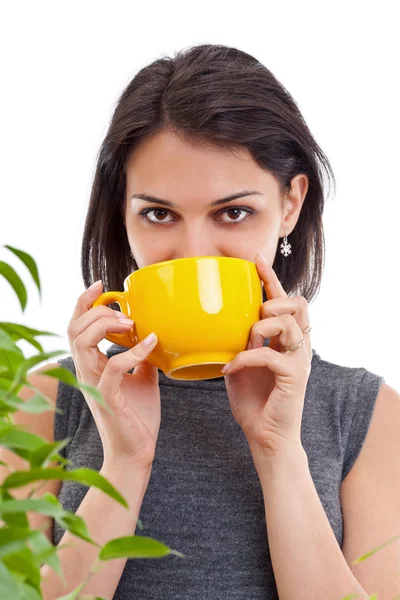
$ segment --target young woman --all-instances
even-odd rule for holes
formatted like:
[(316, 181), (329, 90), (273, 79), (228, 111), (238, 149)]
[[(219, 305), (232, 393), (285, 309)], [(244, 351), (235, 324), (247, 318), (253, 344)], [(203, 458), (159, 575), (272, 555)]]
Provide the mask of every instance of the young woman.
[[(330, 164), (311, 134), (293, 98), (268, 69), (251, 56), (235, 48), (205, 44), (157, 60), (137, 73), (120, 97), (98, 157), (82, 245), (82, 270), (85, 287), (101, 279), (79, 297), (67, 331), (72, 355), (59, 361), (83, 382), (97, 387), (119, 416), (114, 420), (88, 396), (60, 382), (56, 400), (64, 415), (55, 414), (54, 439), (72, 438), (65, 451), (73, 469), (83, 465), (101, 471), (129, 501), (129, 511), (95, 489), (65, 481), (58, 493), (64, 507), (84, 517), (95, 540), (102, 545), (113, 538), (136, 533), (157, 539), (186, 556), (112, 561), (93, 577), (83, 592), (110, 598), (240, 600), (342, 598), (353, 593), (362, 599), (375, 592), (385, 599), (400, 591), (395, 543), (360, 565), (352, 561), (399, 533), (399, 395), (379, 376), (362, 367), (350, 368), (323, 360), (312, 347), (308, 305), (319, 289), (323, 267), (324, 241), (322, 219), (324, 200), (323, 175), (335, 183)], [(226, 373), (215, 379), (196, 381), (171, 380), (145, 360), (158, 340), (129, 349), (113, 344), (104, 356), (96, 346), (110, 332), (125, 332), (133, 322), (122, 322), (116, 306), (90, 308), (102, 291), (123, 289), (123, 281), (131, 271), (162, 261), (193, 256), (230, 256), (254, 261), (264, 285), (263, 318), (252, 327), (248, 349), (235, 357)], [(59, 554), (69, 587), (60, 589), (56, 574), (47, 570), (47, 589), (65, 593), (84, 579), (98, 551), (54, 523), (54, 543), (75, 543)], [(135, 530), (139, 516), (145, 530)]]

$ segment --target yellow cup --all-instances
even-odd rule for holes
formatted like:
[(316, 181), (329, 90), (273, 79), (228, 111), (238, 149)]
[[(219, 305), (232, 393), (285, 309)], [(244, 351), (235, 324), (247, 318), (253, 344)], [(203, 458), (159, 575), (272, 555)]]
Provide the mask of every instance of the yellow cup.
[(129, 348), (133, 347), (153, 331), (158, 337), (157, 345), (147, 358), (148, 362), (162, 370), (168, 378), (183, 380), (200, 380), (222, 377), (221, 367), (242, 351), (246, 349), (252, 325), (261, 318), (260, 310), (263, 303), (262, 284), (254, 263), (247, 260), (231, 257), (201, 256), (164, 261), (141, 268), (127, 276), (124, 282), (124, 291), (112, 291), (101, 294), (91, 307), (117, 303), (125, 314), (135, 322), (132, 329), (125, 334), (110, 333), (106, 336), (107, 340)]

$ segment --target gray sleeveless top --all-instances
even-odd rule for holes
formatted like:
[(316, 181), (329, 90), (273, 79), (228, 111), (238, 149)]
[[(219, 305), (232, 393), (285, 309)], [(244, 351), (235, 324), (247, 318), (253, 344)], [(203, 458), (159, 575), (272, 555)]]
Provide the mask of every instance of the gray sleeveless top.
[[(144, 528), (131, 533), (154, 538), (185, 554), (185, 559), (174, 555), (151, 559), (128, 559), (114, 596), (114, 600), (279, 600), (269, 550), (262, 489), (245, 436), (232, 415), (223, 377), (199, 381), (170, 380), (159, 370), (159, 382), (161, 394), (161, 424), (152, 471), (139, 516)], [(341, 366), (324, 360), (313, 350), (312, 367), (308, 382), (303, 413), (301, 436), (313, 481), (338, 543), (342, 545), (343, 528), (340, 497), (340, 484), (350, 470), (360, 452), (368, 430), (377, 395), (384, 378), (362, 367), (354, 368)], [(103, 461), (103, 449), (94, 419), (81, 392), (60, 382), (56, 405), (64, 411), (62, 415), (55, 413), (54, 438), (59, 440), (69, 437), (73, 438), (61, 452), (72, 462), (67, 469), (87, 467), (100, 471)], [(66, 510), (76, 512), (88, 489), (78, 482), (64, 481), (58, 498)], [(60, 365), (76, 374), (72, 356), (58, 360)], [(54, 543), (58, 545), (65, 531), (54, 521)], [(114, 344), (106, 352), (108, 357), (128, 349)]]

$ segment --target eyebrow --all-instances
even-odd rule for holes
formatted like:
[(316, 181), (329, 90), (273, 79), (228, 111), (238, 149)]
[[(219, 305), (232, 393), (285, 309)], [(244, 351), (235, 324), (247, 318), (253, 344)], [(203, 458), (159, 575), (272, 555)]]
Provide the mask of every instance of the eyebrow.
[[(213, 201), (210, 206), (218, 206), (225, 203), (232, 201), (239, 198), (251, 195), (263, 195), (258, 191), (245, 190), (235, 193), (223, 198)], [(172, 207), (179, 207), (173, 203), (169, 201), (158, 198), (152, 195), (147, 194), (143, 193), (137, 194), (132, 194), (129, 199), (140, 199), (145, 200), (167, 206)]]

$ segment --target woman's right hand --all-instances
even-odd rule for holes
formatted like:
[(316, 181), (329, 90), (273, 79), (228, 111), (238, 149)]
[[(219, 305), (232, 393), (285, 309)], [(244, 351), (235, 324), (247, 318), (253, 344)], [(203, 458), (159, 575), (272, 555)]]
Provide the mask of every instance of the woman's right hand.
[[(115, 416), (110, 414), (86, 392), (82, 392), (94, 418), (103, 445), (104, 461), (108, 461), (147, 470), (152, 466), (160, 426), (161, 414), (160, 390), (158, 384), (158, 369), (145, 361), (158, 342), (157, 338), (150, 346), (146, 346), (144, 340), (131, 349), (109, 358), (99, 351), (97, 344), (110, 332), (124, 333), (133, 325), (123, 325), (118, 317), (121, 313), (106, 306), (90, 307), (102, 292), (103, 286), (100, 282), (94, 290), (89, 288), (79, 297), (67, 330), (69, 343), (76, 370), (76, 376), (79, 382), (89, 385), (98, 389), (105, 401), (112, 409)], [(135, 367), (133, 374), (126, 372)]]

